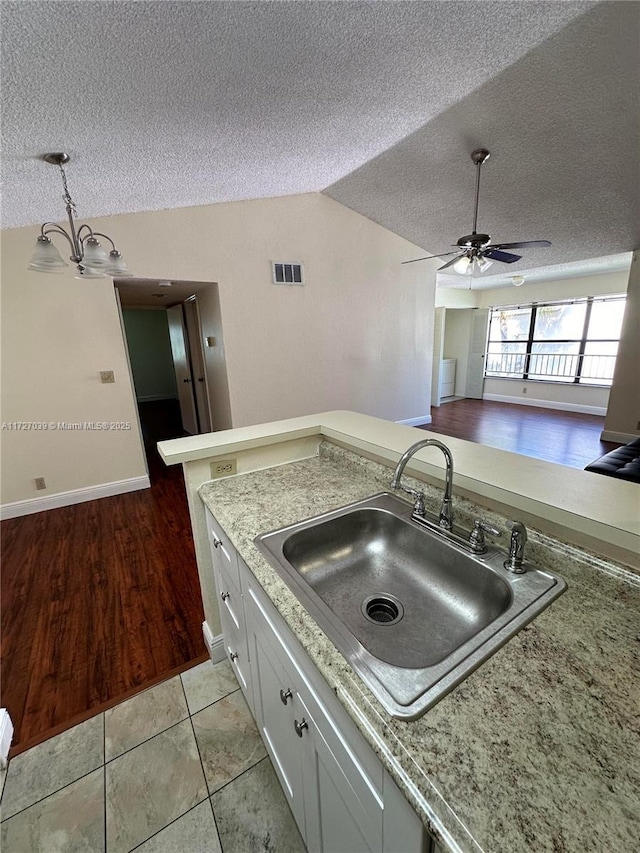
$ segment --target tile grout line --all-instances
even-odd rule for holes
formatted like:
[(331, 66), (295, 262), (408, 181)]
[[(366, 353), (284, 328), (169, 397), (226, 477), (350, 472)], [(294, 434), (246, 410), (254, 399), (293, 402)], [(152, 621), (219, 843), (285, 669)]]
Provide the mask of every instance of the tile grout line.
[(0, 823), (5, 823), (11, 820), (15, 817), (23, 813), (34, 806), (44, 802), (44, 801), (66, 789), (82, 779), (84, 779), (88, 776), (104, 767), (103, 762), (97, 766), (86, 772), (62, 786), (50, 792), (44, 796), (6, 818), (3, 818)]
[[(185, 686), (181, 676), (180, 677), (181, 684), (189, 712), (189, 719), (201, 766), (207, 792), (207, 797), (212, 815), (220, 849), (222, 852), (222, 843), (214, 809), (211, 797), (209, 786), (206, 775), (200, 747), (195, 731), (193, 720), (193, 716), (190, 712), (187, 699)], [(204, 707), (211, 707), (215, 702)], [(204, 708), (199, 710), (205, 710)]]
[[(133, 853), (133, 851), (137, 850), (153, 838), (157, 836), (169, 827), (206, 802), (208, 798), (205, 798), (188, 809), (182, 814), (175, 818), (163, 827), (152, 834), (128, 851), (128, 853)], [(202, 852), (206, 853), (206, 851)]]

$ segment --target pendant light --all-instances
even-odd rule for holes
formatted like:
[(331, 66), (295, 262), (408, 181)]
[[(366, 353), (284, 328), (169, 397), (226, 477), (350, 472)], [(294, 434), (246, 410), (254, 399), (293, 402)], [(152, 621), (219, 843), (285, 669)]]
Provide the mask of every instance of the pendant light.
[[(44, 154), (42, 158), (45, 162), (59, 167), (64, 191), (63, 197), (69, 223), (69, 230), (51, 222), (43, 223), (28, 270), (47, 273), (62, 273), (68, 265), (61, 256), (49, 235), (60, 234), (65, 237), (71, 248), (70, 260), (77, 266), (78, 272), (75, 278), (102, 278), (108, 275), (116, 277), (130, 275), (121, 254), (117, 249), (112, 239), (105, 234), (93, 231), (89, 225), (85, 224), (75, 227), (76, 207), (69, 193), (64, 166), (70, 159), (68, 154), (61, 152)], [(111, 244), (111, 249), (108, 253), (99, 242), (98, 237), (105, 239)]]

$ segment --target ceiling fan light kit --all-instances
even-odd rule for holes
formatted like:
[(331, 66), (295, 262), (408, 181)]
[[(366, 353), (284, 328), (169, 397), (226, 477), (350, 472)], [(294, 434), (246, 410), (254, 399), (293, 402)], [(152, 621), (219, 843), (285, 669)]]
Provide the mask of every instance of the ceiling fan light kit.
[[(95, 279), (110, 275), (115, 277), (131, 275), (122, 256), (109, 236), (92, 230), (86, 223), (75, 228), (76, 207), (69, 193), (64, 166), (71, 159), (64, 151), (44, 154), (42, 158), (46, 162), (59, 167), (64, 191), (63, 197), (69, 223), (69, 230), (51, 222), (46, 222), (41, 227), (41, 233), (37, 239), (35, 251), (27, 268), (32, 271), (50, 273), (62, 273), (68, 265), (60, 255), (49, 235), (60, 234), (65, 237), (71, 248), (70, 260), (76, 265), (78, 272), (75, 278), (84, 279), (90, 278)], [(106, 239), (112, 247), (108, 253), (99, 242), (98, 237)]]
[[(482, 147), (472, 151), (471, 156), (472, 161), (476, 167), (476, 181), (472, 233), (459, 238), (457, 242), (458, 251), (425, 257), (403, 262), (410, 263), (436, 257), (441, 258), (451, 255), (456, 256), (441, 266), (436, 272), (440, 272), (450, 267), (459, 274), (466, 275), (485, 272), (491, 265), (492, 261), (511, 264), (521, 259), (520, 255), (504, 251), (506, 249), (551, 247), (551, 242), (544, 240), (497, 244), (491, 244), (491, 235), (477, 233), (477, 225), (481, 167), (490, 158), (490, 152)], [(521, 285), (524, 281), (524, 277), (513, 277), (522, 278)]]

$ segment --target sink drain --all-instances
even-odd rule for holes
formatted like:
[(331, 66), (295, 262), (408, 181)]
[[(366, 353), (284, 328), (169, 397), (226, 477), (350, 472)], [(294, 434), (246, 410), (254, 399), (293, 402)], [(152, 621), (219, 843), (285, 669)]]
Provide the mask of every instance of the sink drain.
[(362, 602), (361, 609), (364, 616), (372, 623), (382, 625), (391, 625), (396, 623), (401, 620), (404, 614), (404, 609), (400, 601), (393, 596), (386, 594), (378, 594), (368, 597)]

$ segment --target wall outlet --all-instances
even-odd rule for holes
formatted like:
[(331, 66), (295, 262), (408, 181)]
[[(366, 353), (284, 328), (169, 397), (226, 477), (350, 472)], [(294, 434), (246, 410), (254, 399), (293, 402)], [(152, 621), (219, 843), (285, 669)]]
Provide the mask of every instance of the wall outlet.
[(235, 475), (237, 472), (237, 463), (235, 458), (229, 458), (217, 460), (211, 463), (211, 473), (212, 479)]
[(36, 491), (37, 490), (43, 490), (47, 488), (46, 485), (45, 478), (43, 477), (38, 477), (34, 479)]
[(522, 392), (523, 394), (527, 394), (527, 388), (525, 387), (523, 387)]
[(109, 370), (110, 371), (100, 371), (100, 381), (103, 383), (115, 383), (115, 377), (113, 371)]

